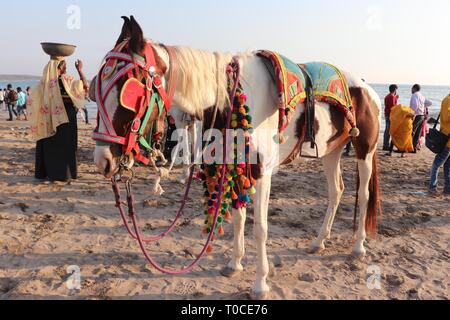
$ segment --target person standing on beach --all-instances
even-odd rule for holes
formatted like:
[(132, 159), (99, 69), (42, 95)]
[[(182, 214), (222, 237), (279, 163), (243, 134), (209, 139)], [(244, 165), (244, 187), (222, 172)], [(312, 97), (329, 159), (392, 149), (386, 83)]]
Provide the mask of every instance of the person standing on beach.
[(84, 108), (78, 112), (82, 112), (82, 117), (83, 117), (84, 120), (86, 125), (89, 125), (90, 124), (89, 119), (89, 114), (87, 108), (87, 107)]
[[(433, 195), (437, 195), (438, 179), (438, 173), (440, 168), (444, 165), (444, 173), (445, 183), (444, 194), (448, 196), (450, 193), (450, 139), (447, 145), (441, 153), (437, 155), (432, 166), (429, 192)], [(441, 122), (440, 127), (441, 132), (445, 134), (450, 138), (450, 95), (443, 100), (441, 108), (440, 119)]]
[(412, 88), (412, 95), (410, 105), (411, 109), (415, 112), (415, 117), (413, 125), (413, 139), (414, 153), (417, 153), (417, 148), (419, 143), (420, 137), (421, 139), (423, 125), (426, 119), (426, 108), (432, 106), (432, 102), (424, 97), (421, 93), (421, 87), (419, 84), (415, 84)]
[(389, 93), (385, 98), (385, 115), (386, 127), (384, 135), (384, 139), (383, 150), (387, 152), (390, 148), (391, 143), (390, 130), (391, 120), (390, 122), (391, 109), (398, 104), (399, 97), (397, 93), (398, 87), (397, 85), (391, 85), (389, 88)]
[[(4, 105), (5, 95), (4, 90), (0, 88), (0, 107), (1, 109)], [(5, 110), (6, 112), (6, 107)]]
[(19, 86), (17, 89), (18, 96), (17, 107), (17, 111), (18, 115), (17, 116), (18, 120), (20, 120), (21, 115), (24, 115), (24, 120), (27, 121), (26, 105), (27, 101), (27, 95), (22, 90)]
[(76, 80), (71, 76), (66, 74), (67, 66), (65, 61), (57, 57), (53, 57), (45, 69), (41, 83), (33, 90), (29, 104), (30, 128), (33, 135), (37, 141), (36, 148), (36, 164), (35, 177), (40, 180), (48, 179), (53, 182), (67, 182), (78, 178), (77, 161), (78, 138), (77, 115), (78, 110), (84, 108), (86, 93), (88, 89), (88, 83), (83, 72), (83, 64), (79, 59), (75, 64), (80, 80)]
[(9, 118), (7, 121), (14, 121), (13, 114), (14, 114), (17, 118), (18, 114), (16, 110), (16, 107), (18, 99), (18, 95), (16, 91), (15, 91), (10, 83), (7, 87), (6, 102), (9, 114)]

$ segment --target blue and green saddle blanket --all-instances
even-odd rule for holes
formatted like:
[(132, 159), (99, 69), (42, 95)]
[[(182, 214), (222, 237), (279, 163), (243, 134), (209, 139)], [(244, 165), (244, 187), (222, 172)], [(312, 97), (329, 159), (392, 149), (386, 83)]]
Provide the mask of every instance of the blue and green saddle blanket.
[(284, 56), (275, 52), (262, 50), (257, 52), (258, 56), (262, 57), (278, 88), (280, 102), (279, 105), (280, 116), (279, 125), (279, 130), (281, 134), (286, 130), (295, 114), (296, 108), (300, 105), (304, 103), (307, 98), (306, 83), (307, 85), (306, 76), (311, 79), (315, 100), (319, 102), (324, 102), (336, 107), (342, 112), (353, 129), (357, 128), (352, 111), (353, 110), (352, 101), (346, 78), (340, 70), (331, 64), (320, 62), (313, 62), (302, 64), (296, 64)]

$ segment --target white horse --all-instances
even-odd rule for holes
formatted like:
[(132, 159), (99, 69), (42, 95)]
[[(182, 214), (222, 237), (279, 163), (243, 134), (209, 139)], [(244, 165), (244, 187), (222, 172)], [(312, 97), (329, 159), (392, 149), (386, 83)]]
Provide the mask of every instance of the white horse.
[[(226, 70), (234, 55), (238, 58), (241, 68), (241, 81), (243, 89), (247, 94), (255, 131), (253, 138), (254, 149), (261, 155), (262, 165), (262, 175), (258, 181), (256, 194), (254, 198), (254, 234), (257, 246), (256, 280), (251, 292), (254, 299), (266, 299), (271, 291), (268, 284), (269, 266), (266, 245), (268, 237), (268, 211), (270, 198), (272, 175), (279, 165), (290, 156), (298, 142), (296, 126), (290, 126), (286, 133), (287, 141), (281, 148), (271, 134), (277, 131), (279, 123), (278, 98), (276, 85), (269, 74), (261, 58), (254, 54), (239, 54), (235, 55), (215, 53), (184, 47), (176, 47), (180, 73), (173, 103), (183, 112), (201, 119), (205, 109), (215, 105), (222, 110), (227, 104), (227, 77)], [(358, 160), (359, 176), (359, 225), (353, 255), (360, 257), (366, 255), (365, 243), (367, 232), (373, 232), (376, 225), (376, 218), (380, 204), (378, 200), (379, 194), (376, 153), (381, 119), (381, 101), (372, 88), (355, 76), (345, 72), (353, 102), (360, 136), (354, 140)], [(328, 182), (329, 204), (324, 223), (320, 230), (317, 238), (311, 245), (309, 252), (314, 253), (325, 249), (325, 242), (330, 236), (337, 209), (344, 191), (344, 186), (340, 165), (341, 154), (344, 147), (350, 140), (343, 115), (328, 104), (316, 102), (316, 139), (319, 157), (323, 159), (324, 167)], [(235, 276), (244, 270), (242, 262), (245, 253), (244, 240), (244, 229), (247, 209), (233, 210), (234, 238), (233, 256), (222, 274), (228, 276)], [(111, 147), (97, 146), (95, 152), (95, 162), (101, 173), (109, 177), (118, 170), (117, 154), (113, 154)], [(109, 115), (115, 115), (120, 105), (117, 98), (120, 87), (114, 88), (105, 104)], [(171, 66), (168, 52), (163, 45), (152, 44), (154, 51), (167, 67), (166, 76)], [(132, 18), (129, 33), (131, 40), (143, 38), (142, 34), (133, 34), (138, 29), (137, 22)], [(297, 108), (294, 121), (300, 126), (306, 108), (302, 105)], [(315, 153), (306, 146), (302, 153), (315, 156)], [(104, 125), (100, 124), (98, 131), (105, 130)]]

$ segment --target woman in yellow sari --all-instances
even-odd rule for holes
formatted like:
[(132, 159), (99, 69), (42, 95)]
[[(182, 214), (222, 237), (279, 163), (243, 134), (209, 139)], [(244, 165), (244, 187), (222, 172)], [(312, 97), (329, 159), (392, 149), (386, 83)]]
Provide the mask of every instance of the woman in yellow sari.
[(394, 145), (402, 154), (413, 152), (414, 150), (412, 135), (413, 130), (414, 112), (411, 108), (402, 105), (398, 105), (391, 108), (390, 121), (390, 135), (392, 138), (392, 140), (388, 155), (392, 156)]
[(82, 109), (85, 105), (85, 99), (88, 86), (83, 70), (83, 63), (78, 60), (75, 65), (81, 80), (76, 80), (67, 74), (67, 66), (65, 60), (53, 57), (45, 68), (43, 77), (38, 86), (34, 89), (28, 104), (30, 112), (31, 131), (37, 142), (36, 149), (36, 165), (35, 178), (42, 180), (47, 179), (51, 181), (57, 181), (66, 182), (77, 178), (77, 159), (78, 139), (77, 116), (78, 109)]

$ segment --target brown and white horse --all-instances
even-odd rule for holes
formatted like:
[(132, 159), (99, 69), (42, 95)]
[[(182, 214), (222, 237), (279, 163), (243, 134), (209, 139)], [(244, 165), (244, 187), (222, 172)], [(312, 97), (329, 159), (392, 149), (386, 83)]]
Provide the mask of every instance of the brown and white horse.
[[(303, 138), (304, 116), (305, 107), (302, 105), (297, 108), (294, 125), (290, 126), (286, 133), (287, 141), (281, 148), (273, 137), (273, 132), (277, 132), (279, 121), (277, 88), (260, 57), (253, 54), (237, 54), (241, 69), (241, 82), (244, 90), (247, 94), (254, 126), (253, 141), (254, 147), (261, 157), (262, 174), (258, 181), (257, 192), (254, 198), (254, 231), (257, 247), (257, 257), (256, 280), (252, 292), (253, 299), (266, 299), (270, 291), (267, 281), (269, 266), (266, 247), (268, 236), (268, 211), (272, 176), (274, 172), (292, 153), (299, 140)], [(354, 139), (357, 156), (359, 173), (359, 226), (353, 254), (359, 257), (365, 256), (364, 244), (368, 233), (375, 233), (377, 217), (380, 207), (380, 197), (378, 181), (377, 148), (381, 118), (381, 102), (374, 90), (358, 78), (345, 72), (353, 101), (357, 126), (360, 131), (359, 137)], [(206, 109), (216, 105), (222, 111), (226, 106), (228, 91), (226, 69), (234, 56), (230, 54), (211, 53), (186, 47), (175, 47), (178, 59), (179, 76), (173, 103), (182, 111), (202, 120)], [(341, 154), (344, 147), (350, 140), (344, 116), (333, 107), (324, 103), (316, 103), (316, 138), (319, 156), (323, 161), (328, 182), (329, 204), (324, 223), (317, 238), (311, 245), (309, 252), (314, 253), (325, 249), (325, 240), (329, 238), (337, 209), (344, 191), (344, 186), (340, 165)], [(238, 274), (244, 270), (242, 262), (245, 253), (244, 240), (244, 229), (247, 209), (233, 210), (234, 238), (234, 249), (232, 259), (224, 270), (223, 275), (231, 277)], [(97, 146), (95, 152), (95, 161), (101, 173), (109, 177), (118, 170), (117, 161), (120, 154), (115, 147)], [(113, 118), (114, 127), (118, 130), (124, 130), (130, 118), (120, 106), (118, 95), (121, 89), (119, 84), (105, 103), (108, 112)], [(157, 44), (152, 44), (159, 63), (167, 68), (161, 75), (166, 76), (171, 67), (169, 55), (164, 46)], [(145, 41), (136, 21), (132, 19), (130, 25), (124, 24), (124, 32), (130, 37), (130, 41)], [(306, 146), (302, 154), (317, 155)], [(144, 43), (138, 45), (143, 48)], [(100, 131), (105, 129), (100, 126)]]

